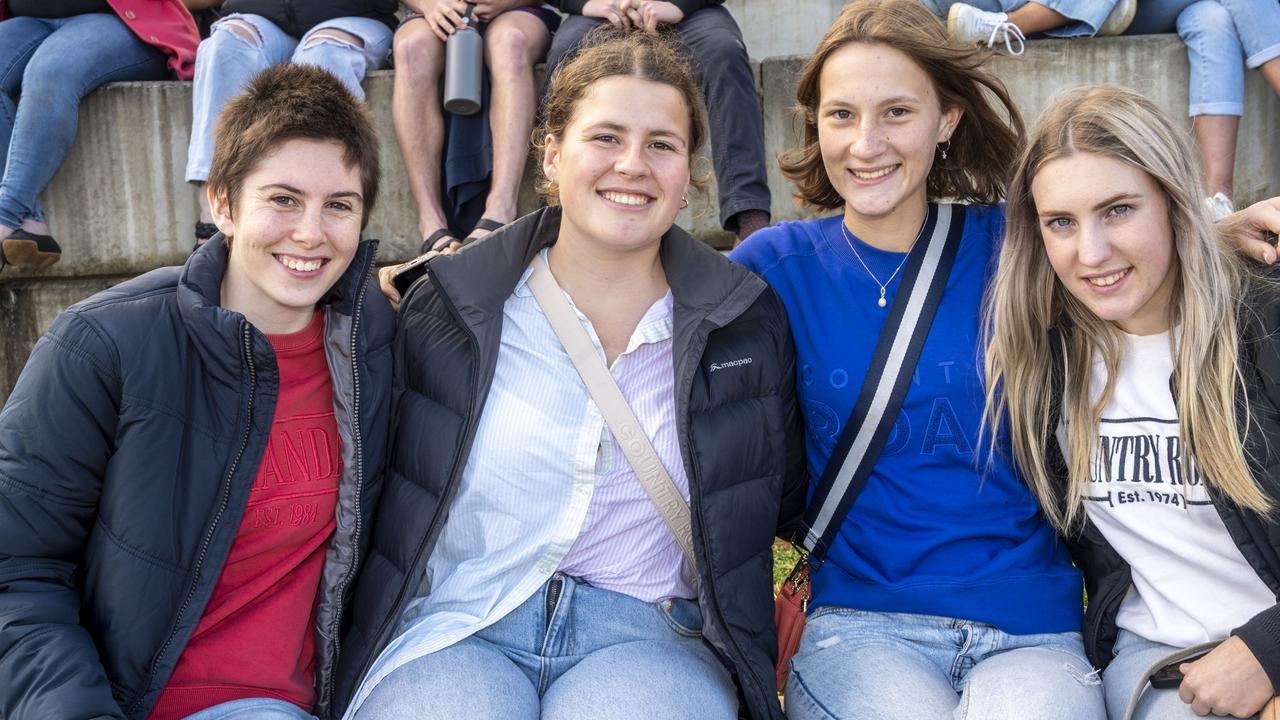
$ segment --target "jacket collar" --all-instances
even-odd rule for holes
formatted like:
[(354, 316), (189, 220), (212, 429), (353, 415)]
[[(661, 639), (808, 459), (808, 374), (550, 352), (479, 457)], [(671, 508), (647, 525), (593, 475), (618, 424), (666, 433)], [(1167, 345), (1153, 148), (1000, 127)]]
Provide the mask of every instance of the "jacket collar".
[[(504, 304), (526, 269), (543, 247), (555, 244), (559, 231), (562, 210), (558, 207), (547, 207), (534, 212), (490, 234), (465, 251), (430, 260), (433, 278), (468, 324), (476, 325), (501, 313)], [(743, 311), (766, 287), (764, 281), (742, 266), (730, 262), (717, 251), (694, 238), (678, 226), (672, 226), (661, 238), (660, 255), (678, 315), (691, 312), (721, 325)], [(738, 298), (746, 303), (731, 302)]]
[[(192, 341), (211, 370), (218, 374), (227, 373), (221, 378), (230, 381), (240, 377), (241, 324), (247, 321), (242, 314), (221, 307), (221, 284), (227, 270), (228, 252), (223, 234), (218, 233), (190, 256), (183, 267), (178, 280), (177, 295), (178, 311)], [(348, 269), (321, 299), (319, 304), (346, 315), (352, 315), (360, 286), (365, 281), (377, 246), (377, 240), (361, 241)], [(254, 349), (270, 349), (265, 339), (259, 331), (254, 340)]]

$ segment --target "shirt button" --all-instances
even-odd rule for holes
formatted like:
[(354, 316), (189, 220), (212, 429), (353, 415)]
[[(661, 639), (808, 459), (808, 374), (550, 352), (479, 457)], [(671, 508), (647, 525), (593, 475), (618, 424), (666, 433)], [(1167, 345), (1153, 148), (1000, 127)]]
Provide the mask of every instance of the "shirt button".
[(126, 19), (131, 20), (136, 19), (136, 14), (131, 10), (126, 10), (125, 15)]

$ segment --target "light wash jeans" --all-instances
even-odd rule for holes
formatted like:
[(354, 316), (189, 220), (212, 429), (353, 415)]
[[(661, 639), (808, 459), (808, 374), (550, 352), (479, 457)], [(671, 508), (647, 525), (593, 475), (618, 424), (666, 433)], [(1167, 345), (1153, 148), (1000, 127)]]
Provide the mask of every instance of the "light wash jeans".
[[(1047, 31), (1044, 35), (1063, 38), (1092, 36), (1098, 32), (1118, 0), (1036, 0), (1037, 4), (1045, 6), (1072, 20), (1069, 24)], [(1011, 12), (1027, 4), (1029, 0), (922, 0), (923, 4), (945, 21), (951, 5), (960, 2), (991, 12)]]
[(1244, 108), (1244, 66), (1253, 69), (1280, 56), (1280, 4), (1273, 0), (1140, 0), (1134, 23), (1125, 34), (1144, 34), (1177, 32), (1187, 46), (1190, 74), (1189, 85), (1190, 115), (1242, 115)]
[(78, 109), (81, 99), (93, 89), (112, 81), (161, 79), (167, 76), (166, 57), (161, 51), (139, 40), (115, 14), (93, 13), (63, 19), (13, 18), (0, 22), (0, 168), (0, 227), (17, 228), (25, 219), (45, 220), (38, 198), (61, 165), (74, 140), (78, 123)]
[(1010, 635), (986, 624), (937, 616), (864, 611), (829, 606), (818, 608), (809, 618), (798, 651), (792, 659), (785, 694), (786, 715), (792, 720), (931, 720), (942, 718), (981, 720), (1106, 720), (1101, 682), (1085, 656), (1080, 633)]
[[(289, 61), (311, 65), (330, 71), (359, 99), (365, 97), (361, 85), (367, 71), (388, 67), (393, 31), (386, 24), (370, 18), (344, 17), (322, 22), (311, 29), (300, 39), (290, 36), (264, 17), (250, 14), (230, 14), (214, 24), (211, 34), (198, 48), (193, 85), (193, 122), (185, 177), (188, 182), (207, 181), (212, 161), (214, 128), (218, 114), (224, 104), (242, 90), (256, 73), (273, 65)], [(327, 29), (341, 30), (361, 38), (363, 48), (332, 38), (324, 38), (308, 45), (309, 40), (318, 32)], [(234, 18), (251, 23), (261, 41), (256, 44), (233, 32), (226, 23)]]
[(380, 682), (355, 713), (356, 720), (451, 720), (464, 717), (470, 720), (540, 718), (547, 720), (630, 720), (636, 718), (661, 718), (665, 720), (734, 720), (737, 716), (736, 689), (726, 668), (701, 637), (702, 617), (695, 601), (677, 599), (650, 604), (623, 594), (593, 587), (557, 572), (536, 594), (497, 623), (447, 648), (403, 665)]
[[(1114, 650), (1114, 658), (1103, 672), (1106, 703), (1109, 716), (1118, 719), (1122, 718), (1134, 690), (1138, 685), (1139, 679), (1148, 668), (1162, 658), (1176, 652), (1179, 648), (1148, 640), (1134, 633), (1120, 628)], [(1158, 689), (1147, 687), (1135, 711), (1134, 720), (1197, 720), (1198, 716), (1179, 698), (1177, 689)]]
[(319, 720), (314, 716), (286, 701), (270, 698), (246, 698), (216, 705), (188, 716), (184, 720)]

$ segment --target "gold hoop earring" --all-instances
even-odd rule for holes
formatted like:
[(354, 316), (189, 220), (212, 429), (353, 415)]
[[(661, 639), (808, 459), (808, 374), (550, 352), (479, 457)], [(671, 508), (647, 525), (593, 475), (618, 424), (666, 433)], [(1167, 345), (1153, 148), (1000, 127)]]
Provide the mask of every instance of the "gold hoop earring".
[(688, 196), (682, 196), (681, 201), (681, 209), (685, 209), (689, 207)]

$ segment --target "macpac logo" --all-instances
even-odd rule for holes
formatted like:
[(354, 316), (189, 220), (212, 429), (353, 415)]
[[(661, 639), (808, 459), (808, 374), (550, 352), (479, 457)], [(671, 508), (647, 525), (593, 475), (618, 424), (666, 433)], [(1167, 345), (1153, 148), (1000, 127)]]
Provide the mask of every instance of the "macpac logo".
[(710, 365), (709, 372), (713, 373), (719, 370), (732, 368), (751, 364), (754, 360), (750, 357), (747, 357), (723, 363), (713, 363)]

